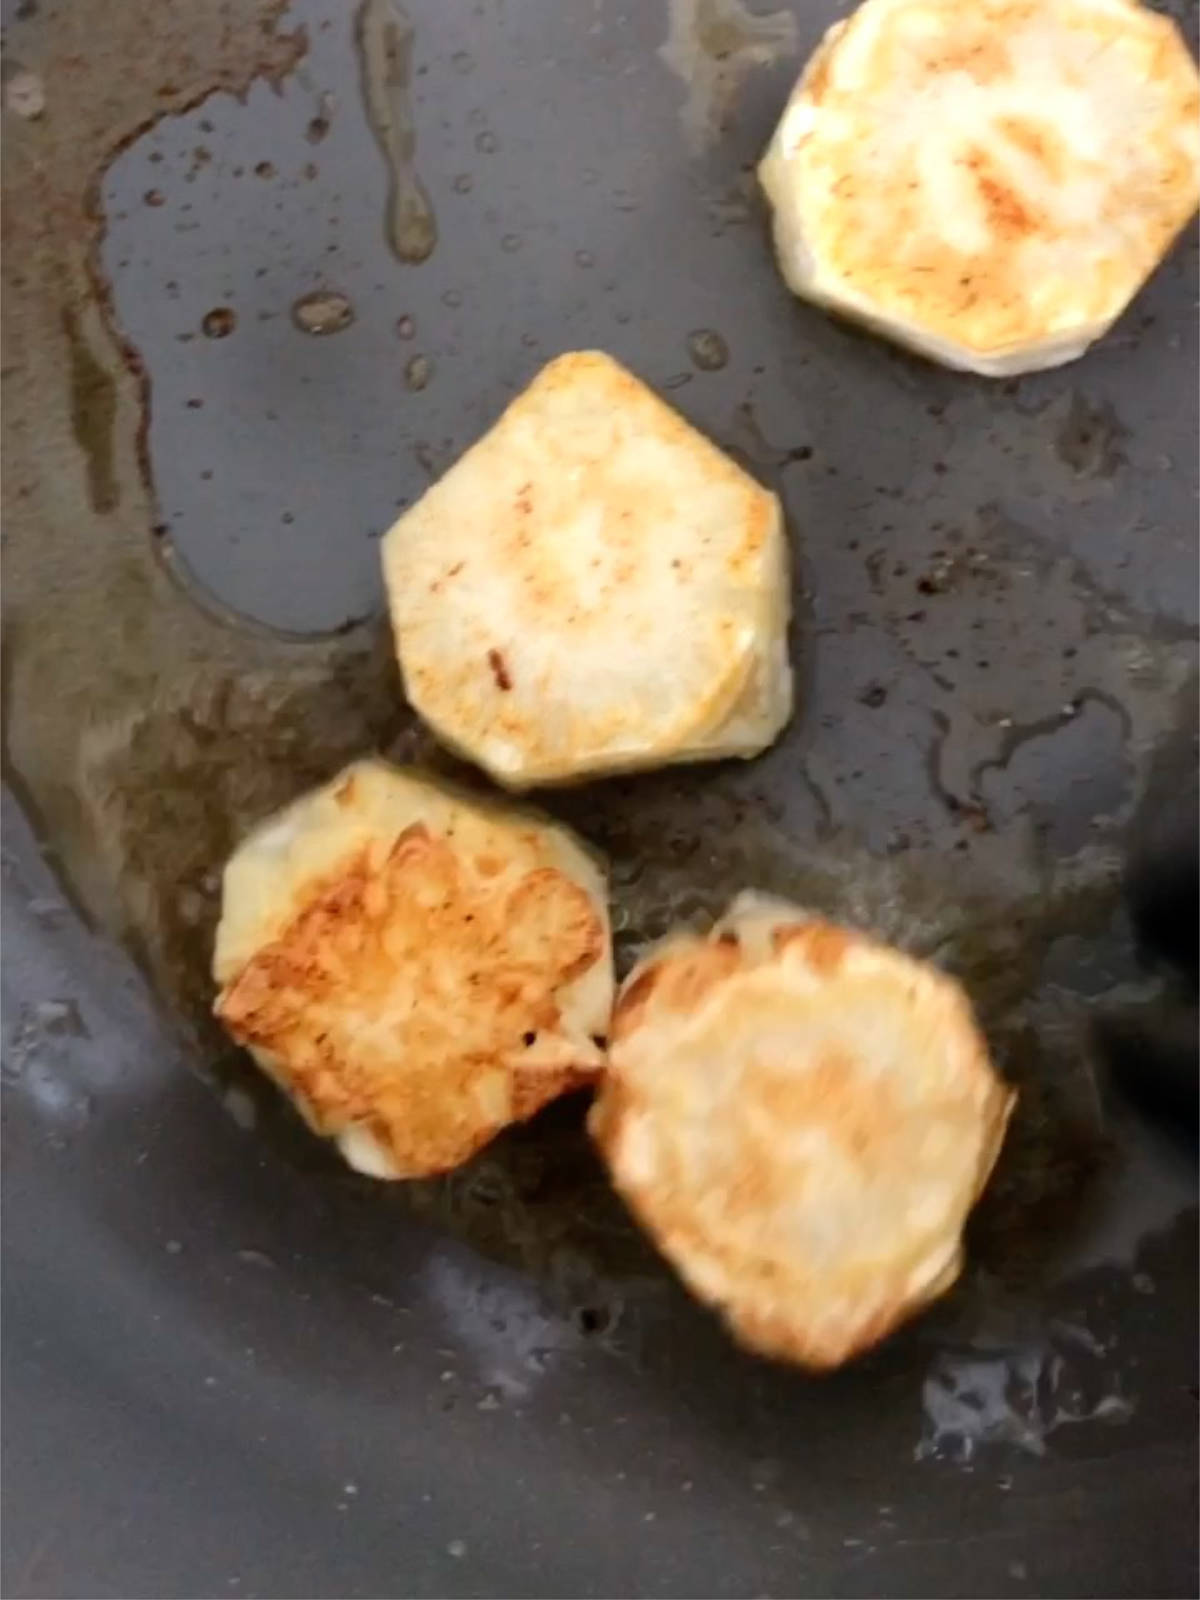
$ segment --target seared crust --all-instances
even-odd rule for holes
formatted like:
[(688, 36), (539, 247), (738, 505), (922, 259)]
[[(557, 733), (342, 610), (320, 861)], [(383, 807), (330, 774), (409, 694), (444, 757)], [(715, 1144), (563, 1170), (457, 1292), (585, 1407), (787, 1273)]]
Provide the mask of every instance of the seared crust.
[(392, 529), (384, 542), (383, 563), (398, 654), (409, 699), (442, 739), (511, 789), (715, 754), (754, 754), (771, 741), (791, 711), (791, 676), (785, 654), (789, 580), (779, 502), (630, 373), (605, 354), (577, 351), (550, 362), (488, 432)]
[[(563, 830), (475, 808), (411, 777), (373, 763), (361, 765), (300, 805), (322, 843), (344, 813), (346, 848), (314, 874), (283, 860), (265, 892), (277, 896), (266, 922), (227, 899), (224, 949), (219, 935), (217, 970), (225, 978), (214, 1009), (226, 1027), (290, 1093), (315, 1131), (340, 1139), (349, 1160), (382, 1176), (409, 1177), (446, 1170), (465, 1160), (511, 1121), (526, 1119), (555, 1096), (591, 1080), (600, 1069), (611, 987), (609, 934), (600, 878)], [(293, 814), (268, 826), (261, 851), (289, 827), (303, 839), (306, 819)], [(420, 809), (427, 788), (429, 821), (413, 821), (389, 835), (385, 818)], [(225, 887), (262, 883), (238, 871), (234, 857)], [(242, 947), (239, 928), (256, 920), (253, 950)]]
[(947, 364), (998, 375), (1058, 364), (1077, 356), (1109, 327), (1166, 252), (1200, 200), (1200, 79), (1178, 31), (1170, 20), (1128, 0), (870, 0), (829, 32), (798, 84), (759, 172), (775, 213), (776, 239), (783, 273), (795, 291), (853, 316)]
[(850, 930), (807, 918), (798, 909), (741, 901), (708, 939), (674, 938), (640, 965), (623, 987), (615, 1007), (609, 1068), (589, 1124), (620, 1191), (694, 1292), (720, 1309), (738, 1338), (753, 1350), (818, 1368), (834, 1367), (867, 1348), (951, 1283), (961, 1267), (961, 1229), (994, 1164), (1015, 1096), (994, 1074), (965, 995), (944, 975)]

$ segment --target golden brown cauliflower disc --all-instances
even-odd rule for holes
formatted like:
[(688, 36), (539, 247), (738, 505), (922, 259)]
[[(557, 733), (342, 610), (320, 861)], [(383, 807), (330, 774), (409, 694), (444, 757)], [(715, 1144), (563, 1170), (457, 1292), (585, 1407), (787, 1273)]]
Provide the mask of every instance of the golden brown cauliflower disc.
[(831, 28), (800, 79), (759, 170), (771, 206), (779, 264), (792, 290), (951, 367), (1002, 377), (1061, 364), (1079, 356), (1112, 325), (1195, 211), (1200, 194), (1200, 79), (1173, 22), (1129, 0), (868, 0), (846, 20)]
[(786, 643), (790, 588), (780, 503), (613, 359), (585, 351), (552, 360), (485, 435), (393, 526), (384, 543), (383, 564), (398, 655), (409, 700), (445, 743), (512, 789), (678, 761), (757, 754), (773, 740), (791, 712), (792, 682)]
[(621, 988), (614, 1015), (609, 1066), (589, 1121), (617, 1187), (694, 1293), (719, 1309), (737, 1337), (751, 1349), (818, 1368), (833, 1367), (874, 1344), (900, 1321), (947, 1288), (961, 1270), (961, 1230), (999, 1151), (1015, 1095), (996, 1077), (963, 991), (936, 970), (855, 932), (807, 917), (797, 907), (742, 896), (709, 937), (677, 936), (647, 956)]
[(544, 820), (478, 803), (383, 762), (364, 760), (265, 823), (238, 848), (226, 867), (214, 962), (217, 1017), (291, 1097), (314, 1130), (335, 1140), (349, 1165), (380, 1178), (412, 1177), (452, 1169), (510, 1123), (527, 1118), (556, 1095), (590, 1081), (601, 1068), (613, 989), (605, 881), (595, 861), (567, 831)]

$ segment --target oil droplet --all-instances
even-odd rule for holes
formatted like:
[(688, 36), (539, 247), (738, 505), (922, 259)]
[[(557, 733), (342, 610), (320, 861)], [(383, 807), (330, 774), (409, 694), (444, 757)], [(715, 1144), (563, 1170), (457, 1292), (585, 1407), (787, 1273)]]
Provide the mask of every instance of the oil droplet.
[(165, 196), (162, 191), (156, 188), (152, 188), (144, 194), (144, 202), (147, 206), (154, 207), (162, 207), (165, 203)]
[(209, 339), (221, 339), (230, 335), (236, 327), (236, 314), (230, 307), (220, 306), (212, 309), (206, 313), (202, 321), (202, 331)]
[(499, 148), (499, 142), (495, 134), (489, 130), (485, 130), (476, 136), (474, 143), (475, 147), (480, 153), (487, 154), (495, 153)]
[(537, 346), (538, 342), (537, 336), (530, 332), (526, 332), (521, 335), (520, 343), (527, 348), (533, 348)]
[(447, 1552), (453, 1559), (462, 1559), (467, 1554), (467, 1546), (465, 1541), (461, 1539), (452, 1539), (447, 1546)]
[(451, 58), (451, 63), (457, 72), (464, 75), (471, 73), (475, 67), (475, 60), (466, 50), (455, 52)]
[(458, 290), (448, 289), (441, 296), (442, 303), (449, 308), (454, 309), (460, 307), (463, 302), (463, 296)]
[(291, 313), (293, 322), (301, 331), (314, 336), (326, 336), (342, 331), (355, 320), (355, 312), (347, 296), (339, 291), (328, 289), (319, 289), (302, 296), (294, 302)]
[(415, 169), (416, 131), (410, 92), (414, 26), (398, 0), (364, 0), (358, 11), (356, 30), (362, 88), (367, 118), (382, 152), (389, 174), (384, 233), (390, 248), (400, 261), (411, 264), (423, 262), (432, 254), (438, 236), (433, 207)]
[(262, 179), (269, 179), (275, 176), (276, 170), (274, 164), (266, 159), (257, 163), (254, 168), (254, 172), (256, 176)]
[(522, 241), (519, 235), (510, 233), (503, 236), (501, 240), (501, 249), (507, 253), (515, 253), (521, 249)]
[(414, 392), (422, 390), (428, 385), (433, 373), (432, 363), (426, 355), (418, 354), (410, 358), (404, 369), (404, 377), (407, 387)]
[(719, 333), (712, 329), (698, 329), (688, 334), (687, 345), (689, 354), (695, 366), (701, 371), (716, 371), (725, 367), (729, 358), (729, 352), (725, 341)]
[(591, 268), (594, 264), (594, 256), (589, 252), (585, 250), (580, 250), (575, 253), (575, 258), (576, 264), (582, 268)]
[(403, 340), (410, 340), (414, 337), (416, 329), (415, 319), (408, 315), (403, 315), (396, 321), (395, 330), (398, 337)]
[(473, 179), (470, 173), (460, 173), (453, 178), (452, 183), (452, 188), (456, 193), (463, 194), (469, 193), (473, 187)]

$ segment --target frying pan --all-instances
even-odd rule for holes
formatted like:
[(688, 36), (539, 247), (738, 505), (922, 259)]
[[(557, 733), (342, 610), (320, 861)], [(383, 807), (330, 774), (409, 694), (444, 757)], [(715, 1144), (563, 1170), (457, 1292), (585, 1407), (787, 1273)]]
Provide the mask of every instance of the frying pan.
[[(1197, 1582), (1195, 1164), (1109, 1093), (1096, 1024), (1113, 1013), (1151, 1029), (1171, 1000), (1162, 980), (1139, 962), (1119, 886), (1125, 834), (1195, 731), (1196, 246), (1186, 238), (1110, 336), (1076, 366), (1002, 384), (937, 371), (794, 302), (774, 270), (750, 174), (796, 70), (836, 11), (827, 0), (761, 16), (730, 0), (417, 0), (371, 20), (332, 0), (186, 6), (175, 0), (26, 0), (5, 10), (4, 1584), (11, 1595), (1193, 1594)], [(250, 822), (367, 748), (447, 767), (402, 702), (381, 613), (376, 538), (549, 356), (594, 345), (619, 356), (783, 496), (793, 540), (799, 713), (781, 744), (757, 762), (681, 770), (551, 794), (547, 804), (609, 853), (620, 961), (679, 918), (700, 923), (746, 884), (800, 897), (940, 961), (967, 982), (1022, 1110), (971, 1235), (971, 1267), (952, 1295), (861, 1363), (821, 1381), (744, 1356), (677, 1284), (610, 1194), (570, 1102), (500, 1140), (466, 1170), (437, 1183), (379, 1186), (340, 1170), (209, 1027), (206, 969), (222, 859)]]

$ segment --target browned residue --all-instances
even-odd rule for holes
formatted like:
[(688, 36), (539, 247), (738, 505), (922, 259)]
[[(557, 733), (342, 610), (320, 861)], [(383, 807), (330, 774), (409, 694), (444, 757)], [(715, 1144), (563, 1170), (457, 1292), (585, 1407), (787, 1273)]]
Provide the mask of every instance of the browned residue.
[(93, 510), (100, 513), (111, 512), (118, 503), (119, 493), (113, 465), (113, 432), (116, 414), (115, 382), (112, 376), (97, 360), (80, 327), (79, 319), (71, 308), (65, 307), (62, 313), (63, 328), (67, 340), (70, 378), (71, 431), (85, 457), (89, 499)]
[(6, 753), (91, 909), (110, 913), (110, 886), (98, 883), (96, 850), (66, 775), (77, 771), (81, 741), (100, 723), (110, 723), (205, 668), (254, 672), (272, 659), (263, 641), (237, 635), (188, 601), (153, 549), (157, 513), (147, 445), (150, 389), (143, 362), (118, 325), (100, 258), (104, 229), (102, 185), (112, 161), (165, 117), (185, 111), (218, 91), (241, 96), (258, 77), (278, 84), (305, 51), (304, 33), (276, 30), (285, 0), (230, 0), (207, 25), (181, 0), (131, 0), (108, 13), (101, 31), (87, 8), (55, 5), (14, 21), (11, 38), (54, 88), (52, 113), (33, 120), (9, 119), (3, 143), (2, 335), (6, 365), (3, 417), (4, 623), (19, 644), (7, 665)]
[(501, 692), (509, 692), (512, 688), (512, 681), (505, 658), (498, 649), (493, 648), (488, 651), (487, 659), (495, 685)]

